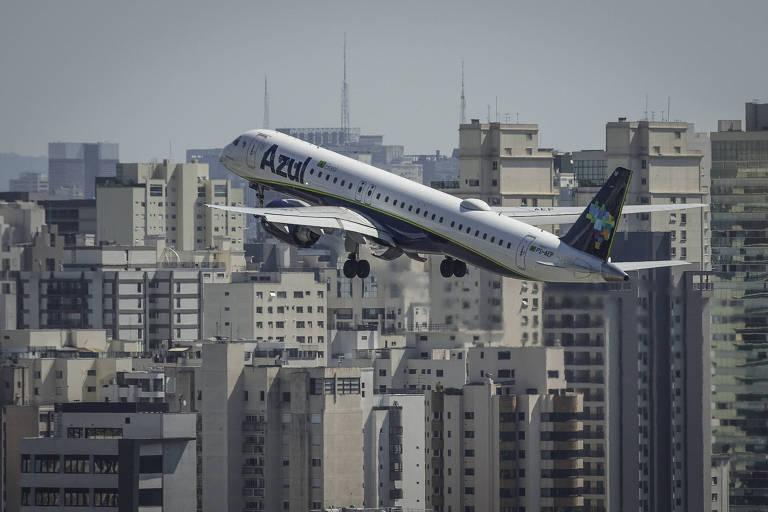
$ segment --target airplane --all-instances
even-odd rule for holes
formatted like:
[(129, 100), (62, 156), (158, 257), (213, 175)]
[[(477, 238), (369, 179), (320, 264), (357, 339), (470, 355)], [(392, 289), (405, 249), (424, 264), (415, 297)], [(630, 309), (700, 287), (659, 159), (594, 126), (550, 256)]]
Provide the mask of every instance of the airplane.
[[(511, 278), (545, 282), (599, 283), (629, 280), (629, 271), (688, 264), (681, 260), (629, 262), (610, 262), (611, 249), (622, 214), (654, 213), (704, 207), (704, 204), (623, 205), (633, 171), (620, 167), (615, 169), (587, 207), (492, 207), (480, 199), (462, 199), (279, 132), (259, 128), (242, 134), (222, 150), (219, 160), (227, 169), (248, 181), (259, 197), (259, 208), (208, 204), (212, 208), (259, 217), (266, 231), (281, 240), (299, 247), (311, 247), (324, 235), (336, 231), (343, 232), (348, 258), (343, 265), (343, 276), (365, 278), (370, 274), (370, 262), (360, 257), (360, 245), (370, 244), (372, 256), (390, 261), (403, 255), (419, 261), (426, 261), (425, 254), (443, 255), (439, 271), (444, 278), (462, 277), (468, 273), (468, 264)], [(536, 226), (574, 223), (561, 238)], [(278, 191), (293, 197), (274, 200), (263, 206), (265, 188)]]

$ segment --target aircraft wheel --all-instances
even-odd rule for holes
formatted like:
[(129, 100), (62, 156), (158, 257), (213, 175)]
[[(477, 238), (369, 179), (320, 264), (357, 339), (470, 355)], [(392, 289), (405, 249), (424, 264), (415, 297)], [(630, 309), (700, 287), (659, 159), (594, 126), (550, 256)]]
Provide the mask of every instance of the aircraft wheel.
[(453, 275), (459, 278), (464, 277), (467, 272), (467, 265), (465, 262), (458, 260), (453, 261), (452, 269)]
[(345, 261), (343, 268), (343, 273), (346, 278), (353, 278), (357, 275), (358, 263), (357, 261), (350, 259)]
[(451, 277), (453, 275), (454, 265), (454, 260), (446, 258), (440, 263), (440, 272), (442, 277), (447, 278)]
[(356, 268), (357, 272), (356, 273), (358, 277), (364, 279), (368, 277), (370, 273), (370, 263), (366, 260), (358, 260), (356, 266), (358, 267)]

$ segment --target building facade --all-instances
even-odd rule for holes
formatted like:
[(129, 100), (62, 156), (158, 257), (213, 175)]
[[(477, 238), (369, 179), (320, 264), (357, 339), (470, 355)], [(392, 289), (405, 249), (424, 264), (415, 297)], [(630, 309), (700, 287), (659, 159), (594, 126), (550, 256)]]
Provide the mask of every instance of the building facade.
[(52, 195), (62, 199), (84, 198), (89, 199), (95, 197), (95, 183), (97, 177), (103, 177), (114, 176), (119, 158), (119, 144), (101, 142), (97, 143), (78, 143), (54, 142), (48, 144), (49, 172), (49, 190)]

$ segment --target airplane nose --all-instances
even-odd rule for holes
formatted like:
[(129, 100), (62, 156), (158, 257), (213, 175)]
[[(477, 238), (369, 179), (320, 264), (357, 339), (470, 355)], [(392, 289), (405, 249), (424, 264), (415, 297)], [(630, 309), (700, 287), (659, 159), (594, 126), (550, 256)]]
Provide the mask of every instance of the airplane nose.
[(219, 162), (222, 163), (224, 162), (225, 158), (226, 155), (230, 155), (231, 153), (231, 144), (228, 144), (228, 145), (224, 147), (220, 153), (219, 158)]

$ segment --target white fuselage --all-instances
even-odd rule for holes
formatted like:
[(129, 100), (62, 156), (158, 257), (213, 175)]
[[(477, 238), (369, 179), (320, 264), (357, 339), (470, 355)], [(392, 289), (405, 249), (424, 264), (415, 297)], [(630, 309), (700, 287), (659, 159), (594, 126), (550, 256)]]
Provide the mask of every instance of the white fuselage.
[[(348, 207), (372, 218), (375, 222), (385, 224), (396, 240), (402, 235), (403, 249), (414, 252), (439, 252), (503, 274), (525, 279), (553, 282), (604, 282), (604, 264), (600, 259), (570, 247), (553, 234), (494, 212), (482, 201), (464, 200), (284, 134), (264, 129), (246, 132), (222, 151), (221, 161), (232, 172), (251, 182), (311, 199), (320, 204), (331, 204)], [(439, 240), (440, 250), (431, 251), (427, 248), (407, 247), (415, 230), (431, 240)]]

